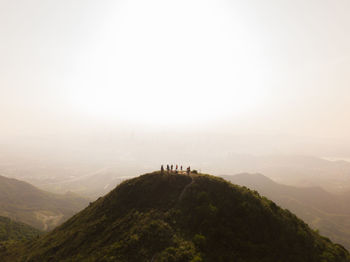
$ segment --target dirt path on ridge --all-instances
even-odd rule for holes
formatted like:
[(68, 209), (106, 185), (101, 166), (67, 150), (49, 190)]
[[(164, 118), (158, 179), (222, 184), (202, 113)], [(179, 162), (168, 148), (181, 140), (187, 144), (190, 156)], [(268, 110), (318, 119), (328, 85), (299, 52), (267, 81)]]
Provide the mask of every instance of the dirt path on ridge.
[(189, 176), (191, 177), (191, 182), (185, 186), (179, 196), (178, 201), (181, 201), (183, 198), (185, 194), (188, 189), (189, 188), (193, 185), (195, 181), (194, 182), (193, 176)]

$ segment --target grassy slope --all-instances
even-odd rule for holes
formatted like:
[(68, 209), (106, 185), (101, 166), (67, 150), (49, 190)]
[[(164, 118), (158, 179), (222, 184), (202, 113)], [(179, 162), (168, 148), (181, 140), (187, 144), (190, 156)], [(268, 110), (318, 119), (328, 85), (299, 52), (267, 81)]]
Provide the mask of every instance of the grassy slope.
[(0, 176), (0, 215), (8, 217), (14, 220), (22, 222), (42, 230), (49, 230), (61, 223), (82, 209), (87, 205), (88, 200), (74, 195), (58, 195), (43, 191), (25, 182)]
[(38, 240), (26, 245), (9, 247), (2, 255), (4, 261), (147, 261), (286, 261), (350, 261), (348, 252), (343, 248), (318, 235), (293, 214), (278, 207), (272, 202), (245, 188), (233, 185), (221, 179), (205, 175), (162, 175), (157, 172), (126, 181), (104, 197), (99, 199), (84, 210), (53, 231)]
[(343, 245), (350, 250), (350, 214), (349, 199), (345, 199), (341, 196), (335, 195), (327, 192), (319, 188), (301, 188), (279, 184), (264, 176), (259, 174), (240, 174), (238, 175), (224, 177), (233, 183), (245, 186), (257, 191), (275, 202), (279, 205), (290, 210), (309, 224), (312, 228), (319, 229), (322, 234), (330, 238), (334, 241)]
[(0, 241), (19, 240), (26, 240), (31, 239), (38, 236), (42, 234), (42, 232), (28, 225), (22, 223), (16, 222), (8, 218), (4, 217), (0, 217)]

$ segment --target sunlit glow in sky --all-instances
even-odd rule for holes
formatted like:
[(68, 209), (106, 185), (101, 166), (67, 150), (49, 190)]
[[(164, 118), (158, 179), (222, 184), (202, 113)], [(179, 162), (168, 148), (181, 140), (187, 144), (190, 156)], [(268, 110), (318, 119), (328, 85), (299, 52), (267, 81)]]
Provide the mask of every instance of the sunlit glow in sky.
[(348, 14), (350, 3), (345, 0), (279, 1), (275, 0), (261, 1), (193, 0), (165, 1), (157, 0), (143, 1), (139, 0), (101, 1), (92, 0), (58, 1), (34, 0), (5, 0), (0, 2), (0, 92), (1, 125), (10, 133), (16, 130), (40, 129), (44, 126), (55, 128), (71, 117), (71, 121), (82, 118), (117, 123), (135, 123), (154, 127), (204, 123), (210, 124), (219, 119), (232, 124), (226, 128), (237, 128), (276, 133), (292, 133), (298, 135), (321, 133), (325, 136), (348, 135), (350, 131), (348, 116), (350, 100), (349, 75), (350, 20)]
[(94, 53), (88, 55), (94, 57), (93, 64), (78, 62), (84, 73), (83, 77), (75, 76), (76, 82), (70, 82), (69, 98), (75, 109), (95, 116), (123, 118), (130, 121), (166, 124), (175, 124), (210, 120), (220, 117), (244, 114), (255, 109), (262, 101), (265, 89), (262, 84), (263, 70), (257, 63), (261, 61), (260, 47), (257, 39), (247, 32), (247, 27), (243, 18), (226, 3), (222, 1), (132, 1), (122, 3), (117, 7), (119, 11), (109, 17), (92, 42), (93, 47), (88, 48)]

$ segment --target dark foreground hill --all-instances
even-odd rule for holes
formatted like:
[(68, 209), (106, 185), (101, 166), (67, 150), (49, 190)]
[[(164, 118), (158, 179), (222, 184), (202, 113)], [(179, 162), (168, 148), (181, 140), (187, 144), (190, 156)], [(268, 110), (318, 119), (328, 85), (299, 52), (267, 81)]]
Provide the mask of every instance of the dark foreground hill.
[(50, 230), (63, 222), (88, 205), (88, 200), (84, 198), (71, 194), (62, 195), (54, 194), (41, 190), (28, 183), (15, 179), (0, 176), (0, 216), (8, 217), (16, 221), (22, 222), (41, 230)]
[(342, 247), (320, 236), (289, 211), (283, 210), (267, 199), (259, 196), (256, 192), (232, 184), (222, 179), (205, 175), (164, 175), (156, 172), (132, 179), (124, 182), (104, 197), (97, 200), (84, 210), (48, 234), (39, 239), (21, 246), (17, 245), (11, 246), (1, 253), (2, 261), (118, 261), (122, 262), (143, 261), (211, 261), (215, 262), (226, 261), (291, 261), (295, 262), (350, 261), (348, 252)]
[(320, 233), (328, 237), (332, 240), (343, 245), (350, 250), (350, 209), (348, 195), (344, 193), (341, 195), (336, 195), (328, 192), (318, 187), (296, 187), (279, 184), (260, 174), (239, 174), (232, 176), (224, 176), (224, 178), (235, 184), (248, 187), (253, 190), (257, 190), (262, 195), (267, 197), (282, 207), (290, 210), (309, 224), (312, 228), (320, 230)]
[(42, 232), (28, 225), (18, 222), (16, 222), (8, 218), (4, 217), (0, 217), (0, 242), (4, 241), (15, 240), (26, 240), (31, 239), (38, 236), (42, 234)]

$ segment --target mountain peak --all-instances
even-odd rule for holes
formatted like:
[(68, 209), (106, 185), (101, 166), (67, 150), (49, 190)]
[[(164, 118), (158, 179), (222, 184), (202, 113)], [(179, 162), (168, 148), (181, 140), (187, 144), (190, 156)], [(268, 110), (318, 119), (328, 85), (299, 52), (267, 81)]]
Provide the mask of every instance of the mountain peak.
[[(154, 172), (125, 181), (104, 197), (100, 198), (84, 210), (50, 233), (28, 246), (22, 247), (23, 252), (22, 256), (34, 261), (51, 258), (53, 262), (68, 259), (102, 261), (258, 261), (349, 261), (347, 250), (330, 242), (313, 231), (302, 221), (288, 211), (283, 210), (271, 201), (248, 189), (231, 184), (223, 179), (208, 175), (196, 174), (191, 175)], [(21, 255), (15, 254), (15, 250), (10, 250), (7, 257), (11, 259), (20, 259)]]

